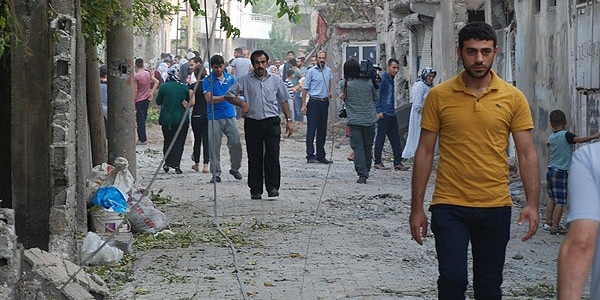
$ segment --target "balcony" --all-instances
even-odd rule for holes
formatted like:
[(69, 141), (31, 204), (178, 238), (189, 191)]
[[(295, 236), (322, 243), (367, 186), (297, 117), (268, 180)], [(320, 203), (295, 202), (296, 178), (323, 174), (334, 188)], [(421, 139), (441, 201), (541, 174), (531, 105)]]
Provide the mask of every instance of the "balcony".
[(241, 12), (237, 20), (232, 20), (233, 25), (240, 29), (240, 38), (247, 39), (268, 39), (270, 38), (269, 34), (272, 29), (272, 17), (268, 15), (252, 13)]

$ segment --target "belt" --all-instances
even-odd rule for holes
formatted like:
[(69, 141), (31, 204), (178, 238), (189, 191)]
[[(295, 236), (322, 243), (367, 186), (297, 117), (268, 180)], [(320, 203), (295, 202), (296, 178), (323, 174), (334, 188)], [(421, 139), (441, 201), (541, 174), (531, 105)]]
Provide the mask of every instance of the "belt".
[(328, 97), (321, 98), (319, 97), (312, 97), (312, 96), (308, 99), (311, 100), (316, 100), (323, 101), (327, 101), (329, 100)]

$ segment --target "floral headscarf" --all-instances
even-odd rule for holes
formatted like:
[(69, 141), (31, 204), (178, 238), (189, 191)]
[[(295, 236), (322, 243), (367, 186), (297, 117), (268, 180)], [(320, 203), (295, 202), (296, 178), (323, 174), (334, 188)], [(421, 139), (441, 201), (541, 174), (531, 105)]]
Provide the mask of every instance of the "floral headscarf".
[(437, 71), (431, 67), (425, 67), (422, 71), (421, 75), (419, 77), (419, 81), (424, 81), (422, 82), (430, 86), (433, 85), (433, 82), (429, 83), (426, 80), (427, 76), (432, 73), (436, 74), (437, 76)]
[(170, 81), (179, 81), (179, 72), (180, 72), (178, 67), (174, 65), (172, 65), (168, 68), (167, 73), (168, 77), (167, 82)]

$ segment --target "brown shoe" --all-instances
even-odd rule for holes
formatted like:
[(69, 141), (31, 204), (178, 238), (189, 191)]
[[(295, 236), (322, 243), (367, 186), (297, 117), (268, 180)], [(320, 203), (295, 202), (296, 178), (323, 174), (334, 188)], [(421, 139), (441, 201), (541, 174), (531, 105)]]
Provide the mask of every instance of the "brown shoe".
[(410, 167), (408, 166), (401, 165), (398, 165), (394, 166), (394, 168), (395, 170), (406, 171), (410, 169)]
[(388, 170), (391, 168), (387, 167), (386, 167), (381, 163), (377, 164), (375, 164), (374, 167), (375, 169), (384, 170)]

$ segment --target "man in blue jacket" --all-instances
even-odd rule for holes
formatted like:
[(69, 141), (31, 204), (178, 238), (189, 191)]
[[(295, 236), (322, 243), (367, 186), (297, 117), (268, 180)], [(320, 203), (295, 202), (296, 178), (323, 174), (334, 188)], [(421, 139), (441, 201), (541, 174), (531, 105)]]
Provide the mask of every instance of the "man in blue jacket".
[(376, 109), (378, 117), (376, 138), (375, 139), (374, 156), (375, 160), (374, 169), (389, 170), (389, 167), (385, 167), (381, 159), (382, 151), (386, 135), (392, 147), (394, 159), (393, 163), (396, 170), (409, 170), (402, 163), (402, 150), (396, 114), (395, 113), (394, 88), (394, 78), (399, 70), (399, 60), (392, 58), (388, 60), (386, 71), (381, 75), (380, 92), (380, 101), (377, 102)]

